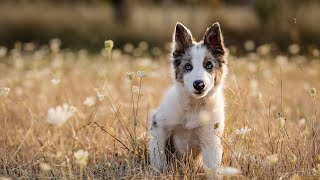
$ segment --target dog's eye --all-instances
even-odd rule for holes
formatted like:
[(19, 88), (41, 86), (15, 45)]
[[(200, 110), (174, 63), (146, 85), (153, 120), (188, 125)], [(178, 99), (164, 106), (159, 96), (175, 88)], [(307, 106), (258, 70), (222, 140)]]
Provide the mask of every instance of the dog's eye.
[(192, 70), (192, 66), (190, 64), (186, 64), (184, 67), (184, 69), (188, 71)]
[(206, 65), (206, 69), (211, 70), (213, 66), (213, 65), (211, 61), (208, 61)]

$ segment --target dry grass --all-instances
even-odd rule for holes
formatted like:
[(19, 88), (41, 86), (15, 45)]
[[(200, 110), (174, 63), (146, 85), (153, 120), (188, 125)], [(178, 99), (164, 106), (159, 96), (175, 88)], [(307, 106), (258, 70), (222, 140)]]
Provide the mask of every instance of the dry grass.
[[(154, 58), (144, 58), (125, 55), (121, 50), (113, 50), (112, 62), (107, 62), (107, 57), (102, 55), (91, 55), (82, 50), (78, 52), (58, 51), (54, 44), (49, 48), (32, 49), (30, 44), (26, 48), (32, 51), (22, 51), (18, 46), (6, 56), (0, 58), (0, 87), (11, 87), (8, 97), (0, 97), (1, 108), (0, 113), (0, 177), (6, 177), (28, 179), (44, 178), (57, 179), (123, 179), (148, 179), (158, 177), (170, 179), (192, 179), (205, 178), (201, 169), (194, 169), (192, 163), (173, 165), (166, 173), (153, 173), (148, 165), (147, 154), (148, 139), (145, 135), (148, 131), (148, 115), (152, 109), (159, 105), (162, 95), (171, 82), (170, 77), (168, 55), (164, 54)], [(316, 179), (320, 172), (320, 143), (319, 102), (319, 95), (310, 96), (309, 91), (312, 87), (320, 90), (319, 76), (320, 60), (315, 57), (292, 56), (288, 59), (282, 56), (260, 55), (254, 52), (240, 57), (230, 56), (229, 61), (230, 70), (225, 89), (227, 103), (227, 124), (223, 139), (224, 152), (223, 157), (223, 165), (239, 168), (243, 172), (234, 179), (275, 179), (282, 178), (287, 179), (298, 176)], [(49, 124), (47, 120), (48, 109), (64, 103), (72, 105), (73, 116), (60, 127)], [(73, 155), (79, 148), (89, 152), (88, 165), (80, 166)], [(83, 104), (87, 96), (97, 96), (97, 90), (102, 100), (89, 107)], [(142, 70), (146, 72), (146, 77), (129, 80), (126, 72)], [(248, 134), (237, 135), (234, 130), (246, 126), (252, 129)], [(271, 155), (279, 157), (272, 163), (266, 159)], [(51, 79), (60, 79), (61, 83), (53, 84)]]

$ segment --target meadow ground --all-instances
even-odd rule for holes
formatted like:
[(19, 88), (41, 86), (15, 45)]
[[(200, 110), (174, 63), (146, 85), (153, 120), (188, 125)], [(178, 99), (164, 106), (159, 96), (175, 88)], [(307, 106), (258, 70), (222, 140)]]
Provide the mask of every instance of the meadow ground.
[[(171, 82), (169, 55), (156, 48), (150, 51), (146, 43), (142, 43), (137, 47), (127, 44), (124, 50), (112, 50), (112, 58), (108, 61), (108, 54), (105, 50), (100, 54), (90, 54), (83, 50), (77, 51), (59, 50), (59, 41), (55, 40), (47, 47), (35, 48), (33, 44), (18, 44), (11, 51), (0, 47), (0, 83), (1, 91), (0, 102), (1, 106), (0, 115), (0, 178), (25, 179), (47, 178), (54, 179), (150, 179), (154, 178), (175, 179), (197, 179), (205, 177), (203, 171), (194, 167), (192, 161), (185, 164), (178, 162), (169, 167), (166, 173), (153, 172), (148, 165), (148, 116), (160, 103), (165, 92)], [(319, 75), (320, 63), (319, 51), (314, 51), (313, 55), (299, 56), (296, 51), (286, 55), (278, 55), (269, 52), (269, 45), (258, 47), (256, 51), (239, 56), (229, 55), (229, 73), (225, 87), (226, 105), (226, 129), (222, 138), (224, 147), (223, 166), (237, 168), (242, 172), (230, 178), (237, 179), (297, 179), (302, 178), (317, 179), (320, 175), (320, 149), (319, 94), (315, 91), (320, 89)]]

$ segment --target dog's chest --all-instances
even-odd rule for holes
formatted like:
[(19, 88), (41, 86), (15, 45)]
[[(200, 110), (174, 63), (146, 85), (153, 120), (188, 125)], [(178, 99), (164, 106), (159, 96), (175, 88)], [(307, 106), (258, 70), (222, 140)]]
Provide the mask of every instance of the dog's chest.
[(201, 124), (200, 123), (199, 117), (200, 115), (199, 116), (200, 113), (198, 109), (189, 109), (185, 111), (185, 113), (182, 118), (182, 126), (187, 129), (194, 129), (200, 127)]
[(177, 127), (172, 133), (172, 134), (174, 145), (177, 151), (182, 154), (189, 152), (191, 150), (196, 150), (200, 148), (200, 144), (201, 140), (199, 136), (198, 128), (192, 129), (185, 129), (184, 127), (180, 126), (181, 127)]
[(187, 129), (192, 129), (197, 128), (201, 126), (200, 113), (203, 113), (204, 111), (209, 112), (211, 112), (211, 107), (201, 101), (196, 103), (191, 101), (190, 101), (188, 102), (187, 102), (183, 112), (184, 112), (181, 117), (181, 119), (180, 121), (182, 126)]

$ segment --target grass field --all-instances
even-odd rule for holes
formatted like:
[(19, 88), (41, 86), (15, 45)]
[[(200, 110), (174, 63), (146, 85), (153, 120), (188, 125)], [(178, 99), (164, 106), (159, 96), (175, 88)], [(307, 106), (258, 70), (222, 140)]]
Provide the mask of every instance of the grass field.
[[(32, 44), (18, 44), (11, 51), (0, 47), (0, 106), (0, 179), (10, 178), (33, 179), (39, 178), (48, 179), (129, 179), (193, 179), (206, 178), (203, 170), (195, 168), (191, 162), (184, 164), (177, 163), (163, 173), (152, 171), (148, 165), (148, 116), (159, 104), (171, 81), (169, 54), (156, 49), (149, 51), (146, 42), (137, 47), (126, 45), (125, 50), (113, 49), (110, 59), (106, 50), (99, 54), (91, 54), (83, 50), (76, 52), (59, 49), (59, 41), (55, 40), (46, 47), (37, 48)], [(317, 179), (320, 175), (320, 149), (319, 94), (315, 91), (320, 89), (319, 73), (320, 65), (319, 51), (315, 50), (313, 55), (299, 56), (294, 48), (286, 55), (278, 55), (268, 51), (268, 44), (253, 52), (238, 56), (229, 55), (229, 73), (225, 87), (227, 124), (223, 138), (223, 166), (237, 168), (242, 172), (228, 179)]]

